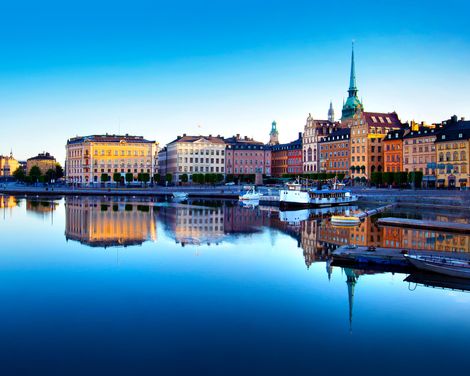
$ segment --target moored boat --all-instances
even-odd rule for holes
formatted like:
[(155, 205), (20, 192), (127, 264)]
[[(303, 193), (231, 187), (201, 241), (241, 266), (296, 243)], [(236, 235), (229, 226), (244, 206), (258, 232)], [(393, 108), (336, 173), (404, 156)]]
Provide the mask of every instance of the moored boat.
[(180, 200), (186, 200), (188, 197), (188, 193), (184, 192), (173, 192), (172, 197), (173, 195), (173, 199)]
[(258, 192), (257, 193), (254, 186), (253, 186), (246, 192), (240, 195), (239, 196), (239, 200), (248, 200), (253, 201), (258, 200), (261, 198), (262, 194)]
[(470, 261), (446, 256), (422, 255), (405, 254), (406, 259), (415, 267), (421, 270), (428, 271), (454, 277), (461, 278), (470, 279)]

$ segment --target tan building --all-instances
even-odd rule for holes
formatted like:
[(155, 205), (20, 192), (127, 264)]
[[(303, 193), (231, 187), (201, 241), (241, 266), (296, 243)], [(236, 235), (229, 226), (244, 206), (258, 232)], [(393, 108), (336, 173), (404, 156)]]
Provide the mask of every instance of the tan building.
[(222, 136), (213, 137), (212, 135), (206, 136), (188, 136), (184, 133), (183, 136), (179, 136), (173, 141), (166, 146), (166, 173), (173, 174), (173, 182), (180, 182), (180, 175), (187, 174), (190, 182), (193, 173), (204, 174), (212, 173), (225, 175), (225, 152), (226, 144)]
[(445, 128), (437, 135), (435, 143), (436, 147), (437, 169), (437, 187), (460, 188), (465, 188), (469, 187), (470, 171), (470, 121), (465, 121), (461, 120), (445, 125)]
[(427, 127), (414, 127), (412, 130), (406, 133), (403, 138), (403, 171), (408, 172), (417, 172), (419, 171), (423, 173), (423, 185), (426, 187), (434, 187), (436, 180), (435, 169), (436, 159), (435, 140), (439, 129)]
[(152, 241), (157, 241), (156, 219), (153, 211), (153, 207), (145, 203), (119, 202), (111, 202), (104, 200), (86, 197), (77, 198), (69, 196), (65, 199), (66, 215), (65, 235), (67, 240), (71, 239), (90, 246), (96, 247), (119, 246), (139, 245), (149, 240)]
[(349, 175), (350, 147), (350, 129), (346, 128), (341, 129), (337, 129), (329, 135), (319, 141), (320, 157), (320, 172), (334, 173), (338, 174), (343, 173), (347, 176)]
[(5, 177), (9, 177), (18, 169), (20, 165), (18, 161), (14, 158), (12, 153), (10, 153), (10, 156), (4, 156), (0, 155), (0, 176)]
[(105, 173), (111, 180), (114, 173), (119, 173), (123, 182), (125, 178), (126, 173), (132, 173), (135, 181), (140, 173), (148, 173), (151, 181), (155, 173), (158, 173), (158, 142), (147, 140), (140, 136), (118, 135), (91, 135), (93, 136), (78, 137), (72, 138), (67, 141), (66, 150), (66, 164), (65, 169), (67, 182), (80, 184), (97, 183), (102, 182), (102, 177)]
[(48, 153), (41, 153), (36, 156), (28, 159), (27, 162), (26, 172), (28, 175), (30, 171), (33, 166), (35, 166), (39, 168), (42, 174), (45, 174), (49, 169), (55, 170), (57, 164), (56, 160), (53, 156)]

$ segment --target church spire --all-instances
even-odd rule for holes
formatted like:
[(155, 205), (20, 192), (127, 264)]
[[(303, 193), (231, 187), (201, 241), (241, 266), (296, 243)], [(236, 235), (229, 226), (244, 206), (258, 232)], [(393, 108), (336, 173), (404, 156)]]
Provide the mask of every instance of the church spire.
[(357, 90), (356, 79), (355, 67), (354, 48), (354, 40), (352, 43), (351, 68), (350, 75), (350, 81), (349, 88), (348, 92), (350, 97), (355, 96), (353, 97), (357, 96), (358, 88)]
[(343, 105), (342, 114), (342, 120), (353, 117), (358, 111), (363, 111), (363, 106), (361, 102), (357, 96), (358, 90), (356, 80), (355, 64), (354, 45), (354, 41), (352, 44), (351, 62), (350, 81), (348, 92), (348, 97), (346, 101)]
[(328, 112), (328, 121), (333, 122), (334, 122), (334, 111), (331, 100), (330, 102), (330, 106)]

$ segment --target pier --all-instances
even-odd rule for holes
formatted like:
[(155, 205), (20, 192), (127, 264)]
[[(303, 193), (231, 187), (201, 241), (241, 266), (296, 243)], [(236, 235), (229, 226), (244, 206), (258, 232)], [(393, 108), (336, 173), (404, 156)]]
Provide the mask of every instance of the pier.
[(378, 219), (377, 223), (380, 225), (400, 227), (417, 228), (422, 229), (426, 229), (438, 231), (451, 232), (470, 234), (470, 224), (465, 223), (451, 222), (434, 221), (426, 220), (418, 220), (402, 218), (387, 217)]

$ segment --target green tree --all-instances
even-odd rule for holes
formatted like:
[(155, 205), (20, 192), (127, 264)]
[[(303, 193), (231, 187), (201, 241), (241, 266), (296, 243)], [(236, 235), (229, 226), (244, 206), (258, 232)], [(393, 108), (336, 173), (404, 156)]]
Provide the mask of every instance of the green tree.
[(26, 175), (25, 171), (20, 167), (13, 172), (13, 176), (14, 176), (16, 180), (21, 182), (25, 181)]
[(64, 177), (64, 171), (62, 167), (59, 163), (56, 163), (55, 168), (55, 179), (60, 179)]
[(161, 175), (157, 173), (158, 174), (154, 174), (153, 178), (154, 182), (159, 183), (161, 179)]
[(382, 173), (380, 172), (375, 172), (371, 173), (371, 183), (377, 186), (380, 186), (382, 183)]
[(408, 176), (408, 180), (412, 185), (413, 183), (414, 188), (421, 188), (422, 181), (423, 177), (423, 173), (420, 171), (412, 171), (414, 172), (410, 172)]
[(134, 179), (133, 173), (128, 172), (128, 173), (125, 174), (125, 181), (128, 183), (132, 182)]
[(46, 182), (51, 182), (51, 181), (56, 179), (56, 170), (54, 169), (48, 169), (45, 174), (45, 178)]
[(145, 185), (150, 181), (150, 177), (149, 173), (139, 173), (138, 176), (138, 181), (139, 181), (145, 184)]
[(110, 181), (110, 179), (111, 179), (109, 175), (105, 173), (104, 172), (101, 176), (101, 182), (105, 182), (103, 183)]
[(390, 172), (387, 172), (383, 173), (383, 181), (388, 185), (392, 185), (394, 182), (394, 173)]
[(224, 181), (224, 177), (223, 174), (216, 174), (216, 182), (219, 183), (223, 182)]
[(173, 179), (173, 177), (171, 173), (167, 173), (165, 176), (165, 180), (167, 183), (171, 183)]
[(42, 176), (42, 173), (39, 167), (37, 166), (33, 166), (30, 170), (29, 175), (31, 178), (32, 182), (38, 182), (40, 177)]
[(117, 172), (113, 173), (113, 181), (117, 183), (120, 183), (121, 181), (121, 174)]
[(180, 181), (183, 183), (187, 183), (189, 179), (188, 176), (189, 175), (185, 173), (180, 176)]

